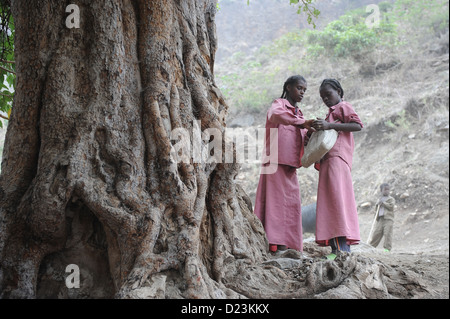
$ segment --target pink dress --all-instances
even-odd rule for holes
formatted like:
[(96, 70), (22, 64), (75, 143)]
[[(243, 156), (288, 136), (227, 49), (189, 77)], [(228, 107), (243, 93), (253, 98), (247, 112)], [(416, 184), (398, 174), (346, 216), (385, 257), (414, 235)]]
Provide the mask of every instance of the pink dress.
[[(325, 246), (329, 245), (329, 240), (336, 237), (345, 237), (348, 245), (358, 244), (360, 240), (360, 235), (357, 211), (352, 181), (351, 171), (354, 147), (354, 141), (352, 132), (347, 132), (339, 131), (338, 138), (334, 146), (315, 166), (319, 171), (319, 177), (317, 198), (316, 219), (316, 241), (320, 246)], [(342, 102), (329, 108), (329, 112), (326, 118), (327, 122), (337, 122), (346, 123), (355, 122), (363, 126), (362, 122), (349, 102), (342, 101)]]
[[(300, 110), (294, 108), (286, 99), (276, 99), (267, 113), (266, 122), (266, 129), (265, 148), (263, 152), (263, 166), (274, 165), (276, 169), (270, 173), (261, 173), (256, 195), (254, 212), (261, 221), (265, 229), (267, 238), (270, 244), (284, 245), (300, 251), (303, 249), (302, 236), (301, 205), (300, 191), (296, 171), (301, 165), (300, 159), (303, 153), (303, 141), (306, 130), (293, 125), (302, 125), (305, 121)], [(267, 155), (265, 151), (270, 149), (270, 129), (277, 129), (278, 150), (276, 154)]]

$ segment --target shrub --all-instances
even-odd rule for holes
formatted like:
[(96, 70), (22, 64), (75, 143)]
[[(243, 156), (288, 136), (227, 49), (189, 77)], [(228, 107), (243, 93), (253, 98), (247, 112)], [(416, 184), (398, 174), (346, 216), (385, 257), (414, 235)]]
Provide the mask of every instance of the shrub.
[(390, 23), (386, 20), (381, 22), (379, 26), (375, 28), (369, 28), (365, 22), (366, 15), (360, 10), (356, 10), (348, 14), (343, 16), (327, 25), (323, 31), (313, 30), (308, 31), (307, 37), (307, 41), (309, 45), (308, 50), (308, 54), (315, 56), (322, 54), (337, 57), (354, 56), (368, 51), (372, 51), (376, 45), (380, 43), (385, 36), (395, 33), (396, 28), (394, 24)]

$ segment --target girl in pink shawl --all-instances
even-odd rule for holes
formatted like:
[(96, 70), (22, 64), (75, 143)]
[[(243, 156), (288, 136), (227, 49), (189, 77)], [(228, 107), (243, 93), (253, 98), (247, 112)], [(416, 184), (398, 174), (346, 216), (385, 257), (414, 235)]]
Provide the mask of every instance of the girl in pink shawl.
[[(300, 191), (296, 171), (301, 165), (300, 160), (302, 156), (306, 129), (311, 129), (312, 120), (305, 121), (302, 113), (296, 104), (302, 100), (307, 87), (306, 80), (301, 76), (291, 76), (284, 84), (282, 97), (274, 101), (267, 113), (265, 127), (266, 131), (261, 174), (256, 194), (254, 212), (263, 224), (269, 244), (269, 250), (273, 252), (290, 248), (301, 251), (303, 250), (302, 235), (301, 206)], [(278, 145), (276, 154), (267, 155), (271, 141)], [(276, 169), (263, 171), (270, 165)], [(277, 136), (273, 137), (270, 131), (277, 131)]]
[(353, 131), (361, 131), (363, 124), (353, 108), (348, 102), (343, 101), (344, 91), (338, 81), (334, 79), (325, 79), (322, 83), (320, 89), (320, 96), (329, 110), (328, 114), (325, 119), (317, 119), (312, 126), (317, 130), (335, 129), (339, 133), (335, 146), (314, 166), (319, 172), (316, 215), (316, 242), (322, 246), (331, 246), (332, 252), (326, 258), (333, 260), (340, 251), (350, 252), (350, 245), (358, 244), (360, 237), (358, 218), (351, 174), (354, 146)]

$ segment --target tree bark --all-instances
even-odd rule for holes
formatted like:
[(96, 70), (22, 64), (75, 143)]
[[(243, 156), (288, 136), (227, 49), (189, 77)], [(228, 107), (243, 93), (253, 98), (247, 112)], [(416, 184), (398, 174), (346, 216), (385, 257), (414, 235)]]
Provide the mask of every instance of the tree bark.
[(239, 168), (236, 163), (181, 162), (176, 160), (171, 132), (178, 128), (194, 133), (198, 122), (203, 130), (214, 127), (224, 133), (227, 106), (214, 81), (213, 66), (217, 43), (214, 20), (216, 1), (139, 0), (77, 1), (80, 11), (80, 28), (67, 28), (65, 24), (67, 2), (56, 0), (25, 1), (17, 0), (11, 4), (16, 25), (17, 90), (5, 144), (0, 181), (0, 251), (1, 255), (0, 282), (1, 296), (5, 298), (71, 297), (61, 279), (67, 264), (78, 264), (82, 276), (91, 278), (90, 290), (81, 288), (75, 297), (117, 297), (121, 298), (162, 297), (206, 298), (239, 297), (239, 293), (226, 288), (227, 266), (235, 263), (250, 264), (262, 260), (266, 253), (266, 242), (262, 226), (247, 207), (242, 190), (236, 188), (234, 178)]

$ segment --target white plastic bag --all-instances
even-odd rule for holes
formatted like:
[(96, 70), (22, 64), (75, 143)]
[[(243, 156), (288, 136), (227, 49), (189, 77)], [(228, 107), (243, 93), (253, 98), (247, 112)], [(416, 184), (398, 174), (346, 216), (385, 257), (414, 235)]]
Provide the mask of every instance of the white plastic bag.
[(338, 132), (333, 129), (313, 132), (308, 142), (307, 146), (305, 146), (304, 153), (301, 159), (302, 166), (306, 168), (319, 161), (334, 145), (336, 141), (338, 136)]

